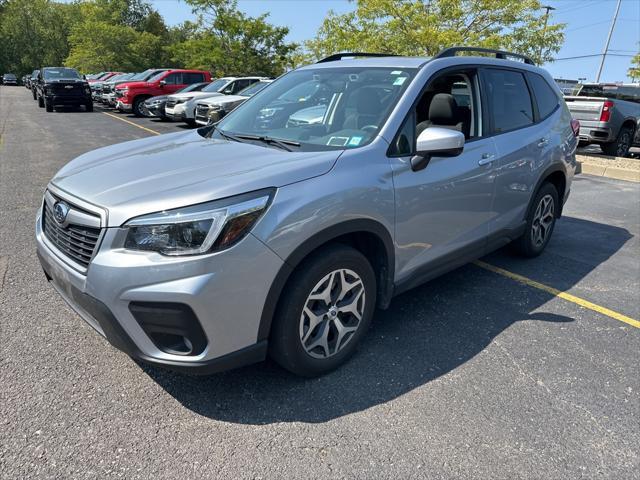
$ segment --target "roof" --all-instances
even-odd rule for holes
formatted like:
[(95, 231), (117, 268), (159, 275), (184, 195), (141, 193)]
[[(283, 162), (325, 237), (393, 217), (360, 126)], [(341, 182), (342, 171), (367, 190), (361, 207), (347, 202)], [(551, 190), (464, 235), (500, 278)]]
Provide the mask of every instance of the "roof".
[(331, 61), (323, 63), (317, 63), (301, 67), (301, 70), (313, 68), (358, 67), (379, 67), (402, 68), (419, 68), (427, 62), (431, 60), (431, 57), (388, 56), (389, 57), (369, 57), (347, 58), (341, 60)]

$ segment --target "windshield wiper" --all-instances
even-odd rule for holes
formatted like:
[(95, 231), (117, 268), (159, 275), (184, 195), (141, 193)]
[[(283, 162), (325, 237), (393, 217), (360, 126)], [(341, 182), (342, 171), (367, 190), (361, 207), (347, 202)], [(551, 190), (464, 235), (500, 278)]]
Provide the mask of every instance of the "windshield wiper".
[(262, 136), (245, 134), (237, 134), (237, 137), (243, 139), (260, 141), (261, 142), (272, 145), (275, 145), (282, 149), (290, 152), (294, 150), (289, 147), (289, 145), (297, 147), (300, 147), (301, 143), (293, 141), (284, 139), (278, 139), (266, 136)]
[(217, 131), (223, 138), (241, 143), (243, 143), (241, 138), (238, 137), (232, 134), (225, 132), (218, 127), (214, 124), (211, 126), (213, 127), (212, 131)]

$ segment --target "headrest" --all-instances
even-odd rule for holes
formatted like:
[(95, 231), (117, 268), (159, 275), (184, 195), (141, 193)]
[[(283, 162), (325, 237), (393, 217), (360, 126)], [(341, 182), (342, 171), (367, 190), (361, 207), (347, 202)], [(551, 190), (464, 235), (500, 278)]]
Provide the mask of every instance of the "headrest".
[(450, 94), (438, 93), (433, 98), (430, 104), (429, 111), (429, 119), (433, 125), (454, 125), (458, 123), (458, 107), (454, 97)]

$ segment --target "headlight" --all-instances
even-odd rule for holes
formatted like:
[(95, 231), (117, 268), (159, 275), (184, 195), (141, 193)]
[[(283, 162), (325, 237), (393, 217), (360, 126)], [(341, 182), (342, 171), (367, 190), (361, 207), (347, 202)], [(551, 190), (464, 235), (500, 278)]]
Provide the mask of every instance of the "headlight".
[(243, 238), (250, 230), (267, 208), (275, 190), (269, 189), (224, 200), (206, 203), (184, 208), (161, 212), (136, 218), (124, 224), (128, 230), (124, 247), (131, 250), (153, 251), (172, 256), (204, 254), (229, 248)]
[(211, 111), (217, 111), (222, 109), (221, 105), (217, 104), (212, 104), (214, 105), (210, 105), (208, 110)]
[(176, 104), (186, 103), (187, 102), (193, 98), (194, 97), (183, 97), (185, 98), (180, 98), (176, 99)]

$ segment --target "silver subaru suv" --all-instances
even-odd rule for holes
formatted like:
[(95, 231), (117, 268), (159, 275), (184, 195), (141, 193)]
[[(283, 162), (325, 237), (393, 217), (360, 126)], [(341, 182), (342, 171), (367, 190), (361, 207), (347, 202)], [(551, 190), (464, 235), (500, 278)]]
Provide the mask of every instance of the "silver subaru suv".
[(357, 53), (339, 54), (285, 74), (213, 126), (108, 146), (82, 155), (63, 167), (48, 185), (36, 225), (37, 252), (50, 283), (80, 316), (117, 348), (137, 359), (186, 372), (211, 373), (263, 360), (269, 355), (289, 371), (305, 376), (324, 374), (346, 361), (365, 334), (376, 308), (383, 309), (400, 293), (511, 242), (527, 257), (543, 252), (567, 198), (576, 166), (577, 128), (551, 76), (525, 57), (501, 51), (482, 51), (483, 56), (456, 55), (472, 49), (456, 47), (428, 59)]

